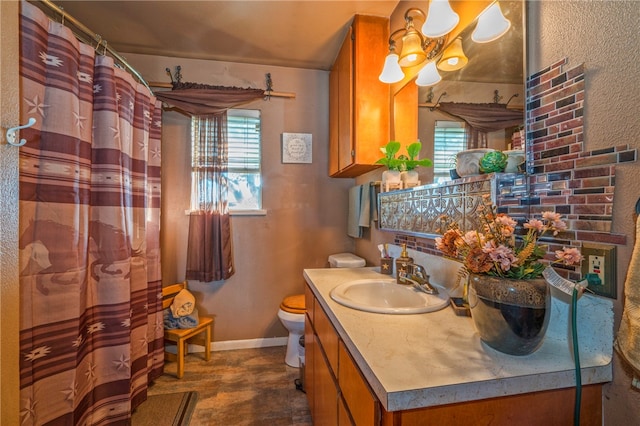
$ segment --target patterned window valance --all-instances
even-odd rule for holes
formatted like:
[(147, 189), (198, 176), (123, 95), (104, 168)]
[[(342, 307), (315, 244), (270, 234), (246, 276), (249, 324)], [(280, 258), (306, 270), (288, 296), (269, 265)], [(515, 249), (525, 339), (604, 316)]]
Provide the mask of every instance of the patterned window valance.
[(436, 108), (441, 111), (459, 118), (463, 120), (475, 130), (483, 132), (491, 132), (504, 129), (511, 127), (522, 126), (524, 122), (524, 112), (521, 110), (508, 109), (506, 104), (492, 103), (468, 103), (440, 102)]
[(265, 91), (262, 89), (215, 86), (206, 85), (206, 84), (174, 82), (172, 91), (157, 92), (156, 97), (162, 101), (191, 115), (208, 115), (221, 113), (229, 109), (264, 97)]

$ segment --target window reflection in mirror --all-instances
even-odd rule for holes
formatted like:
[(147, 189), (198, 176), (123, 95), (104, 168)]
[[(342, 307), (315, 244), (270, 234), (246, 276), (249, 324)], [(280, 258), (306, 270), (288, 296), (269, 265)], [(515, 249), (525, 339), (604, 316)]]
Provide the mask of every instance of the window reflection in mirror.
[[(476, 25), (475, 21), (461, 33), (463, 50), (469, 61), (461, 70), (447, 72), (441, 71), (442, 81), (431, 87), (420, 87), (418, 91), (419, 102), (418, 115), (418, 137), (423, 143), (423, 156), (434, 159), (438, 164), (438, 159), (447, 158), (446, 168), (451, 168), (452, 150), (435, 152), (436, 140), (440, 134), (436, 127), (436, 123), (451, 122), (465, 123), (462, 118), (445, 113), (438, 108), (438, 104), (448, 102), (478, 104), (500, 103), (510, 110), (522, 111), (522, 123), (486, 133), (486, 139), (479, 142), (467, 140), (463, 149), (477, 147), (486, 147), (501, 150), (519, 148), (518, 144), (525, 143), (521, 139), (524, 122), (524, 110), (525, 96), (524, 79), (525, 59), (524, 1), (503, 1), (498, 2), (505, 17), (511, 21), (511, 27), (507, 33), (495, 41), (480, 44), (471, 41), (471, 35)], [(434, 168), (434, 181), (442, 181), (450, 178), (444, 174), (443, 164)]]

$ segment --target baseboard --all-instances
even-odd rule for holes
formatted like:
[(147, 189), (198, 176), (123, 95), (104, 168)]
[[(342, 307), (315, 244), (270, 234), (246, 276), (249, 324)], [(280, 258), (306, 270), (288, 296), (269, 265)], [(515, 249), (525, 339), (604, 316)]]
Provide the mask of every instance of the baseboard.
[[(226, 341), (212, 342), (211, 351), (221, 351), (241, 349), (261, 348), (279, 346), (286, 346), (288, 341), (288, 337), (276, 337), (272, 338), (263, 338), (239, 340)], [(199, 345), (189, 345), (189, 353), (198, 352), (204, 352), (204, 348)], [(172, 353), (176, 353), (176, 345), (166, 345), (166, 350)]]
[(275, 337), (273, 338), (263, 338), (239, 340), (212, 342), (212, 351), (219, 351), (240, 349), (259, 348), (278, 346), (287, 346), (288, 337)]

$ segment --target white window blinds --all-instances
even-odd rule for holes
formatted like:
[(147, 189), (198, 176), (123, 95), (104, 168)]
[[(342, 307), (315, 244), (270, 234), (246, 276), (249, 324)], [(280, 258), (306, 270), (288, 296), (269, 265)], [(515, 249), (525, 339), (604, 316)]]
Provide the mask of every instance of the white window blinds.
[(227, 123), (228, 145), (228, 171), (232, 173), (260, 173), (261, 146), (260, 141), (260, 112), (256, 110), (250, 110), (232, 109), (228, 111)]
[(457, 153), (466, 149), (467, 145), (465, 129), (463, 122), (436, 120), (434, 136), (434, 178), (436, 182), (450, 179), (450, 169), (455, 168), (455, 159)]

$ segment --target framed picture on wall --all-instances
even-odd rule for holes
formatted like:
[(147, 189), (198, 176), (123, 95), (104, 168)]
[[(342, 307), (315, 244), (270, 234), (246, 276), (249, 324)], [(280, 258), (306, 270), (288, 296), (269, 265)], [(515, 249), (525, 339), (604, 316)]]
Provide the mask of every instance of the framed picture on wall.
[(312, 163), (312, 135), (305, 133), (282, 133), (282, 163)]

